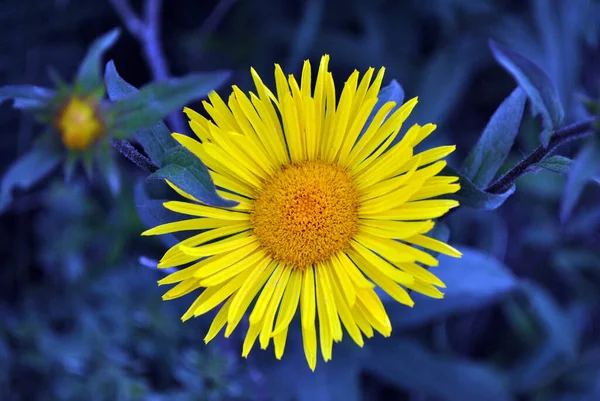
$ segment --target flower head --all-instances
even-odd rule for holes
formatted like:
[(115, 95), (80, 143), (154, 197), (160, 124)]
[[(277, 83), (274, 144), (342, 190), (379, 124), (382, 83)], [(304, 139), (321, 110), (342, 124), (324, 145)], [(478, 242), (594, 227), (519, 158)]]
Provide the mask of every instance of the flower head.
[(199, 232), (166, 251), (158, 267), (190, 265), (164, 278), (158, 284), (176, 284), (162, 299), (176, 298), (201, 289), (201, 293), (182, 317), (183, 321), (221, 306), (204, 340), (208, 343), (226, 325), (225, 336), (229, 337), (253, 302), (242, 353), (246, 357), (257, 339), (264, 350), (273, 339), (276, 358), (282, 358), (291, 321), (299, 308), (305, 356), (313, 371), (317, 360), (317, 332), (324, 361), (331, 359), (333, 343), (341, 341), (344, 329), (359, 346), (376, 331), (388, 337), (393, 329), (384, 307), (374, 288), (378, 286), (403, 305), (414, 306), (407, 289), (441, 299), (443, 283), (426, 268), (439, 263), (426, 249), (457, 257), (461, 254), (448, 245), (425, 235), (435, 226), (433, 220), (459, 204), (455, 201), (436, 197), (458, 191), (457, 177), (439, 175), (446, 163), (441, 160), (456, 148), (452, 146), (438, 147), (416, 154), (413, 148), (435, 130), (435, 124), (414, 125), (399, 139), (401, 126), (417, 103), (416, 97), (399, 106), (390, 101), (382, 106), (368, 122), (377, 102), (384, 71), (383, 67), (375, 77), (371, 67), (360, 80), (357, 70), (349, 77), (337, 102), (332, 74), (328, 71), (329, 56), (322, 57), (313, 89), (311, 82), (311, 65), (305, 61), (300, 84), (291, 74), (287, 80), (279, 65), (275, 67), (276, 95), (265, 86), (256, 72), (251, 70), (257, 93), (245, 93), (235, 86), (226, 104), (214, 91), (204, 106), (211, 120), (191, 110), (185, 109), (198, 140), (177, 133), (172, 136), (206, 164), (221, 196), (239, 202), (234, 208), (209, 207), (168, 182), (186, 201), (165, 202), (166, 209), (197, 217), (163, 225), (144, 232), (149, 235), (189, 230)]
[(97, 101), (92, 97), (85, 98), (78, 96), (72, 96), (67, 101), (59, 113), (56, 123), (57, 128), (61, 135), (62, 141), (66, 148), (72, 150), (83, 151), (87, 149), (101, 137), (103, 133), (103, 124), (98, 114)]

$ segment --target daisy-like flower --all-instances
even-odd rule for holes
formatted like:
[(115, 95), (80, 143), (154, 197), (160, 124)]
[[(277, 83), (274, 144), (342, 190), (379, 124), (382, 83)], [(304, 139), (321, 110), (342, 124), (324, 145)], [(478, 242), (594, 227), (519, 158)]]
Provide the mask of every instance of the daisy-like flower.
[(317, 361), (317, 331), (323, 360), (331, 360), (333, 342), (341, 341), (344, 329), (359, 346), (376, 331), (389, 337), (393, 327), (375, 289), (376, 285), (401, 304), (414, 306), (407, 289), (441, 299), (444, 284), (426, 268), (439, 263), (426, 249), (460, 258), (461, 252), (426, 235), (434, 226), (433, 220), (459, 205), (456, 201), (436, 198), (459, 190), (458, 177), (438, 175), (447, 163), (443, 160), (456, 146), (437, 147), (417, 154), (412, 149), (435, 130), (435, 124), (413, 125), (399, 141), (395, 141), (403, 123), (417, 103), (416, 97), (401, 105), (387, 101), (367, 122), (377, 102), (385, 68), (381, 68), (373, 80), (374, 69), (370, 68), (359, 81), (358, 70), (348, 78), (338, 101), (327, 55), (321, 59), (313, 89), (311, 81), (311, 64), (305, 60), (300, 84), (292, 74), (287, 79), (279, 66), (275, 65), (276, 95), (266, 87), (255, 70), (251, 70), (257, 93), (245, 93), (235, 86), (226, 104), (214, 91), (203, 105), (211, 120), (189, 109), (184, 109), (199, 140), (175, 133), (173, 137), (206, 164), (221, 197), (239, 202), (234, 208), (209, 207), (168, 182), (186, 201), (169, 201), (163, 205), (171, 211), (197, 217), (159, 226), (143, 233), (148, 236), (189, 230), (200, 232), (169, 249), (158, 264), (162, 268), (192, 264), (162, 279), (159, 284), (177, 284), (162, 296), (166, 301), (202, 289), (181, 320), (201, 315), (221, 306), (204, 340), (211, 341), (226, 325), (225, 336), (230, 336), (252, 303), (242, 354), (246, 358), (258, 337), (261, 348), (266, 350), (272, 338), (277, 359), (283, 356), (289, 326), (299, 308), (305, 356), (312, 371)]

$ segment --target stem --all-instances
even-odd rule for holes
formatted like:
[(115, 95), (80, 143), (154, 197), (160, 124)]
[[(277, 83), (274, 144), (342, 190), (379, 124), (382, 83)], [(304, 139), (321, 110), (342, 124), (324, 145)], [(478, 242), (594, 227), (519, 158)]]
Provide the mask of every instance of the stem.
[(230, 9), (238, 0), (220, 0), (217, 4), (213, 10), (205, 20), (199, 30), (199, 34), (202, 36), (208, 36), (212, 34), (226, 15)]
[(114, 148), (126, 158), (132, 162), (147, 173), (152, 173), (158, 170), (158, 167), (153, 164), (151, 160), (139, 152), (131, 143), (126, 140), (121, 139), (117, 138), (111, 138), (110, 141), (111, 146)]
[(509, 190), (519, 177), (526, 173), (530, 166), (541, 161), (560, 146), (571, 141), (586, 137), (592, 133), (593, 126), (597, 119), (594, 118), (576, 123), (560, 129), (556, 131), (550, 140), (547, 148), (541, 145), (537, 148), (529, 155), (518, 164), (498, 179), (485, 190), (487, 193), (500, 194)]
[[(160, 13), (162, 6), (162, 0), (146, 0), (144, 6), (144, 18), (142, 19), (135, 13), (128, 0), (109, 0), (109, 1), (127, 29), (141, 44), (146, 62), (150, 68), (153, 79), (157, 81), (163, 81), (168, 79), (170, 75), (165, 56), (161, 46), (160, 39), (161, 28), (160, 25)], [(181, 133), (185, 132), (185, 124), (182, 116), (178, 113), (172, 113), (167, 119), (172, 129)]]

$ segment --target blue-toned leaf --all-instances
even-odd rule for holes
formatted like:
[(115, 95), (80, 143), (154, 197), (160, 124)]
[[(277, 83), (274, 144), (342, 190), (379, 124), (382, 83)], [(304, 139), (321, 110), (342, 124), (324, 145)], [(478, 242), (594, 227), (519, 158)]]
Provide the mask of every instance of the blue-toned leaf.
[(93, 181), (95, 177), (96, 172), (95, 171), (95, 163), (94, 152), (93, 152), (89, 150), (88, 151), (84, 153), (81, 155), (81, 159), (86, 177), (89, 181)]
[(0, 104), (5, 101), (12, 99), (13, 101), (13, 107), (19, 109), (35, 109), (44, 107), (47, 103), (54, 95), (55, 91), (47, 88), (30, 85), (9, 85), (7, 86), (0, 87)]
[(319, 358), (314, 373), (309, 369), (304, 354), (301, 336), (299, 332), (290, 330), (288, 337), (284, 358), (276, 364), (272, 364), (272, 355), (255, 354), (253, 358), (258, 358), (264, 368), (263, 373), (270, 384), (267, 390), (272, 400), (325, 401), (357, 401), (361, 400), (360, 387), (360, 358), (362, 353), (353, 342), (345, 340), (335, 346), (333, 359), (325, 363)]
[(579, 335), (571, 318), (556, 302), (548, 291), (541, 287), (532, 283), (527, 283), (522, 287), (528, 297), (531, 312), (544, 332), (544, 340), (533, 355), (517, 365), (511, 373), (511, 387), (519, 391), (525, 391), (538, 386), (556, 376), (565, 369), (566, 364), (573, 362), (578, 350)]
[[(133, 131), (133, 136), (137, 142), (139, 142), (145, 152), (154, 164), (158, 166), (162, 166), (164, 155), (171, 148), (177, 146), (177, 142), (172, 138), (171, 133), (167, 126), (161, 121), (160, 121), (148, 127)], [(109, 98), (113, 101), (118, 101), (126, 97), (137, 93), (139, 90), (125, 81), (118, 73), (112, 60), (107, 63), (105, 74), (105, 81)]]
[(515, 191), (515, 186), (513, 185), (509, 190), (502, 194), (495, 194), (489, 193), (484, 190), (478, 188), (466, 177), (464, 175), (453, 168), (448, 166), (444, 169), (445, 175), (451, 175), (458, 176), (461, 188), (457, 193), (445, 196), (448, 198), (454, 199), (459, 201), (461, 206), (464, 206), (480, 210), (494, 210), (501, 206)]
[(218, 88), (228, 79), (230, 73), (226, 71), (218, 71), (214, 72), (191, 74), (181, 78), (174, 78), (164, 81), (152, 83), (142, 88), (137, 92), (123, 98), (112, 105), (111, 110), (115, 115), (114, 128), (120, 135), (127, 134), (135, 130), (151, 126), (157, 123), (174, 110), (182, 109), (189, 102), (200, 99), (205, 98), (209, 92)]
[[(158, 200), (149, 198), (145, 190), (143, 181), (141, 181), (135, 186), (134, 197), (134, 201), (138, 215), (144, 227), (149, 229), (162, 224), (183, 220), (190, 217), (179, 214), (166, 209), (162, 204), (168, 200)], [(167, 234), (158, 236), (165, 246), (170, 248), (179, 242), (179, 240), (174, 234)]]
[(125, 81), (120, 75), (117, 70), (113, 60), (111, 60), (106, 64), (104, 76), (107, 93), (111, 101), (117, 101), (134, 94), (140, 90), (134, 86)]
[[(381, 89), (378, 95), (378, 101), (375, 107), (377, 110), (386, 103), (390, 101), (396, 102), (396, 108), (400, 107), (404, 101), (405, 95), (404, 91), (400, 84), (394, 79), (388, 85)], [(370, 117), (367, 121), (369, 124), (374, 116), (373, 112)]]
[(2, 178), (0, 189), (0, 213), (4, 211), (9, 205), (12, 199), (12, 193), (14, 189), (18, 189), (25, 190), (30, 188), (50, 173), (57, 167), (61, 160), (61, 154), (54, 149), (41, 146), (36, 146), (23, 155), (12, 164)]
[[(600, 348), (598, 345), (583, 352), (576, 365), (565, 378), (565, 381), (571, 385), (573, 385), (577, 388), (592, 389), (598, 384), (598, 396), (600, 396)], [(589, 401), (592, 401), (599, 398), (589, 398)], [(585, 398), (581, 397), (575, 400), (585, 400)]]
[(539, 162), (532, 165), (526, 170), (529, 172), (536, 172), (540, 169), (544, 169), (558, 174), (563, 174), (567, 173), (573, 161), (566, 157), (558, 155), (554, 155), (549, 157), (548, 157)]
[(320, 27), (325, 13), (325, 6), (326, 2), (322, 0), (308, 0), (305, 4), (301, 20), (301, 24), (298, 29), (293, 41), (290, 46), (289, 56), (286, 65), (291, 70), (295, 69), (301, 62), (304, 55), (306, 55), (310, 47), (318, 36)]
[(438, 240), (442, 242), (448, 242), (448, 241), (450, 237), (450, 231), (449, 227), (445, 224), (441, 222), (436, 222), (434, 228), (426, 235)]
[(63, 166), (63, 174), (65, 183), (70, 183), (72, 180), (79, 161), (79, 154), (73, 151), (68, 153), (64, 161)]
[(443, 124), (451, 111), (457, 104), (471, 77), (471, 73), (477, 64), (477, 59), (481, 57), (481, 51), (478, 41), (465, 36), (463, 39), (440, 49), (430, 58), (422, 70), (421, 79), (416, 92), (419, 96), (419, 104), (406, 122), (406, 126), (411, 126), (413, 122), (421, 124), (432, 121), (439, 125)]
[[(314, 373), (309, 371), (305, 360), (300, 359), (298, 365), (296, 365), (296, 370), (300, 367), (305, 369), (304, 378), (296, 383), (296, 392), (298, 401), (311, 401), (315, 400), (332, 401), (340, 400), (349, 401), (361, 401), (359, 378), (360, 380), (360, 367), (358, 358), (355, 352), (355, 344), (345, 344), (337, 347), (334, 359), (326, 363), (319, 361), (317, 368)], [(293, 377), (298, 377), (296, 373)]]
[(596, 139), (592, 139), (581, 151), (575, 159), (572, 164), (567, 175), (567, 179), (560, 210), (561, 221), (566, 221), (570, 215), (582, 192), (588, 180), (591, 180), (600, 175), (600, 141)]
[(498, 170), (503, 164), (513, 145), (515, 139), (518, 133), (522, 117), (526, 98), (525, 92), (518, 86), (501, 104), (492, 116), (484, 130), (479, 140), (466, 159), (463, 168), (466, 176), (479, 188), (484, 188), (488, 186), (494, 178)]
[[(425, 324), (435, 320), (459, 313), (479, 309), (500, 299), (517, 288), (519, 281), (506, 266), (492, 257), (478, 250), (467, 247), (457, 246), (464, 255), (460, 259), (443, 256), (439, 256), (439, 266), (430, 270), (445, 283), (447, 288), (440, 290), (445, 293), (444, 299), (433, 299), (415, 292), (411, 293), (415, 303), (414, 308), (407, 308), (399, 305), (389, 306), (388, 311), (394, 328), (404, 329)], [(392, 300), (386, 296), (385, 300)]]
[(554, 130), (555, 130), (562, 124), (564, 117), (564, 111), (556, 89), (546, 74), (535, 64), (524, 56), (518, 53), (509, 47), (494, 41), (490, 39), (490, 46), (495, 58), (515, 79), (527, 94), (531, 102), (534, 115), (542, 114), (543, 129), (540, 138), (544, 146), (547, 146)]
[(400, 84), (396, 80), (392, 80), (389, 85), (381, 89), (378, 96), (378, 100), (371, 113), (365, 123), (364, 127), (359, 136), (360, 139), (369, 126), (377, 113), (382, 106), (388, 102), (392, 101), (396, 103), (396, 106), (391, 110), (389, 115), (398, 108), (402, 105), (405, 96), (404, 91)]
[(224, 199), (216, 193), (216, 189), (207, 169), (201, 161), (194, 155), (186, 149), (180, 146), (172, 149), (166, 154), (164, 161), (164, 166), (147, 178), (154, 179), (168, 180), (185, 192), (193, 196), (200, 201), (213, 206), (226, 207), (233, 207), (238, 203), (236, 202)]
[(498, 373), (481, 364), (474, 363), (460, 358), (453, 358), (435, 354), (424, 348), (416, 341), (406, 338), (378, 338), (369, 341), (365, 349), (372, 356), (365, 360), (364, 364), (367, 369), (383, 379), (411, 393), (428, 396), (445, 401), (507, 401), (514, 400), (506, 385), (506, 379)]
[(120, 193), (121, 187), (121, 173), (118, 167), (118, 163), (114, 157), (114, 153), (109, 151), (108, 153), (101, 156), (103, 156), (98, 162), (99, 167), (101, 174), (112, 194), (116, 196)]
[(89, 48), (86, 55), (80, 64), (76, 79), (76, 85), (85, 91), (92, 91), (97, 89), (101, 85), (102, 73), (101, 75), (102, 58), (104, 54), (115, 42), (118, 38), (120, 33), (120, 29), (116, 28), (103, 35), (94, 41)]

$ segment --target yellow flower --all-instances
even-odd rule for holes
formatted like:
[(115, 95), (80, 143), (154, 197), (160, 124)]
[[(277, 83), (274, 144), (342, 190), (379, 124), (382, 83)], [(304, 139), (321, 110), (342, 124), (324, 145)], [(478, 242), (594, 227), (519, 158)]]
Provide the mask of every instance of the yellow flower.
[(82, 151), (87, 149), (103, 135), (103, 125), (97, 113), (97, 106), (95, 101), (91, 98), (84, 98), (73, 95), (65, 105), (59, 114), (56, 125), (61, 135), (62, 141), (67, 149)]
[(184, 109), (199, 140), (173, 133), (174, 138), (206, 164), (221, 196), (240, 203), (231, 209), (208, 206), (168, 182), (174, 190), (190, 201), (171, 201), (164, 204), (167, 209), (197, 218), (162, 225), (146, 231), (144, 235), (156, 235), (188, 230), (200, 232), (168, 250), (160, 261), (159, 268), (190, 265), (162, 279), (159, 284), (177, 284), (162, 296), (166, 300), (177, 298), (199, 289), (204, 289), (183, 316), (183, 321), (221, 306), (205, 338), (208, 343), (226, 324), (225, 337), (230, 335), (254, 300), (242, 353), (246, 357), (258, 337), (261, 348), (266, 349), (272, 338), (277, 359), (283, 355), (290, 324), (299, 307), (305, 356), (311, 369), (315, 369), (317, 356), (317, 321), (321, 353), (325, 361), (331, 359), (333, 342), (341, 341), (344, 329), (359, 346), (363, 347), (363, 336), (372, 337), (374, 330), (388, 337), (393, 329), (384, 307), (374, 288), (378, 286), (398, 302), (413, 307), (407, 288), (438, 299), (444, 296), (437, 288), (445, 285), (425, 267), (438, 265), (438, 261), (420, 247), (456, 257), (462, 254), (450, 246), (425, 235), (435, 226), (433, 220), (459, 204), (453, 200), (427, 199), (458, 191), (457, 177), (438, 175), (447, 163), (441, 160), (454, 150), (454, 146), (437, 147), (415, 155), (413, 148), (435, 130), (434, 124), (415, 125), (392, 147), (403, 123), (418, 101), (413, 98), (394, 110), (395, 102), (388, 102), (379, 109), (370, 124), (366, 123), (376, 103), (384, 72), (383, 67), (373, 80), (374, 71), (371, 67), (360, 80), (357, 70), (348, 78), (338, 102), (327, 55), (321, 58), (314, 89), (311, 85), (311, 65), (305, 61), (300, 84), (291, 74), (287, 80), (279, 65), (275, 66), (276, 96), (265, 86), (256, 72), (251, 70), (257, 93), (246, 94), (234, 85), (227, 104), (213, 91), (204, 106), (212, 121), (189, 109)]

